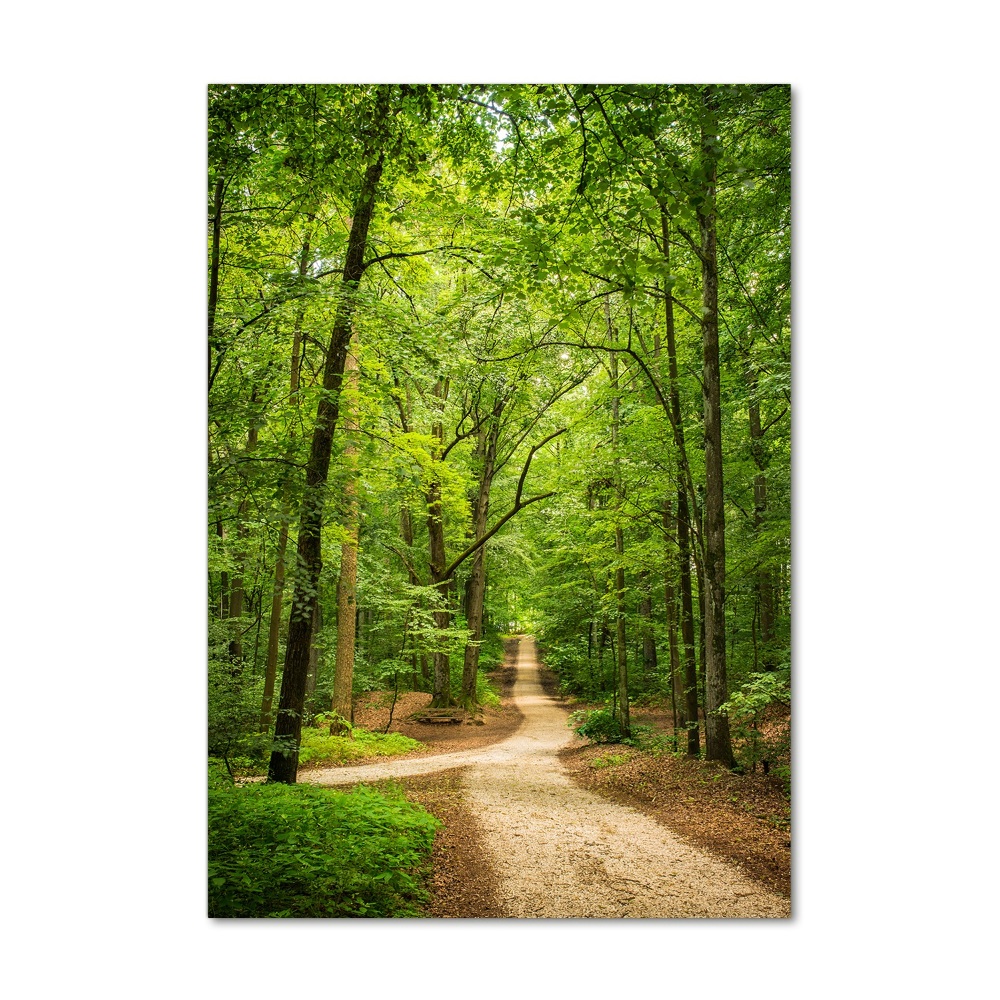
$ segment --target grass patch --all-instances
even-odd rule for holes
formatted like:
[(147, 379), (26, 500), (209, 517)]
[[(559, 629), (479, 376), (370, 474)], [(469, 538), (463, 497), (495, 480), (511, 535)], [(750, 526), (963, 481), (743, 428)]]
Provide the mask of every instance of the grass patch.
[(416, 740), (398, 733), (377, 733), (358, 728), (353, 729), (352, 736), (331, 736), (324, 730), (310, 727), (303, 729), (299, 757), (299, 765), (323, 763), (341, 764), (356, 760), (373, 757), (387, 757), (399, 755), (421, 748), (425, 745)]
[(596, 757), (590, 762), (590, 766), (595, 769), (600, 769), (618, 766), (625, 763), (630, 759), (630, 755), (626, 754), (612, 754), (605, 757)]
[(208, 908), (210, 917), (386, 917), (419, 915), (419, 906), (429, 898), (424, 886), (425, 868), (439, 821), (420, 807), (407, 801), (398, 787), (380, 793), (362, 786), (350, 792), (306, 786), (253, 784), (209, 789), (209, 817)]

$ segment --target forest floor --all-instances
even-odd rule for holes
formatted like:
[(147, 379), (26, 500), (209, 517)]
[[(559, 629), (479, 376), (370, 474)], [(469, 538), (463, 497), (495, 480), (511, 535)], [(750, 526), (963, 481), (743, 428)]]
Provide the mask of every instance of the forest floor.
[[(444, 822), (432, 855), (430, 916), (669, 917), (785, 917), (790, 913), (788, 832), (775, 824), (770, 789), (741, 777), (667, 755), (656, 757), (623, 747), (592, 747), (573, 735), (566, 725), (566, 709), (545, 693), (531, 638), (526, 636), (505, 671), (508, 702), (483, 726), (435, 726), (435, 753), (347, 767), (303, 769), (301, 780), (330, 785), (393, 780)], [(399, 726), (420, 726), (415, 736), (426, 740), (427, 725), (402, 721)], [(356, 722), (376, 729), (376, 720), (356, 717)]]

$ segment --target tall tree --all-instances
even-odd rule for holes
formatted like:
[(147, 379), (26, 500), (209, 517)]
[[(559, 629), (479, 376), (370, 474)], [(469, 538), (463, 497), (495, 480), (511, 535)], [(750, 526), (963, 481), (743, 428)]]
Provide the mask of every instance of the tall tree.
[(704, 556), (706, 587), (705, 614), (706, 642), (706, 757), (730, 765), (734, 763), (728, 718), (722, 708), (728, 697), (726, 669), (725, 592), (725, 506), (723, 484), (722, 423), (719, 350), (718, 275), (716, 240), (716, 179), (719, 148), (717, 97), (714, 87), (708, 85), (702, 94), (703, 112), (701, 124), (701, 169), (704, 186), (697, 203), (700, 243), (698, 252), (702, 266), (703, 393), (704, 399), (706, 484), (705, 497), (705, 537)]
[(297, 546), (297, 568), (278, 711), (274, 733), (275, 747), (272, 751), (267, 780), (288, 783), (296, 781), (306, 680), (312, 634), (313, 610), (317, 597), (321, 567), (321, 531), (333, 437), (339, 413), (340, 395), (351, 333), (351, 319), (356, 300), (355, 295), (365, 269), (364, 257), (386, 154), (384, 129), (390, 113), (390, 87), (377, 88), (371, 124), (368, 159), (352, 213), (350, 233), (341, 278), (343, 291), (340, 295), (323, 371), (323, 393), (318, 404), (306, 474), (306, 491), (302, 500)]

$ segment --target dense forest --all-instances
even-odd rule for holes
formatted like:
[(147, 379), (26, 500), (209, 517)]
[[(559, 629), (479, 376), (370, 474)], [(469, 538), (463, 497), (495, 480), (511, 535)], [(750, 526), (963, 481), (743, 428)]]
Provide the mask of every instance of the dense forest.
[(231, 772), (267, 773), (270, 784), (296, 782), (304, 726), (318, 717), (333, 733), (352, 734), (353, 695), (366, 691), (426, 691), (429, 711), (475, 714), (490, 693), (484, 674), (501, 663), (504, 635), (532, 633), (563, 691), (594, 707), (590, 726), (612, 742), (631, 736), (630, 708), (653, 701), (669, 706), (674, 750), (740, 770), (787, 769), (790, 654), (790, 94), (788, 86), (217, 85), (208, 93), (208, 475), (209, 755)]

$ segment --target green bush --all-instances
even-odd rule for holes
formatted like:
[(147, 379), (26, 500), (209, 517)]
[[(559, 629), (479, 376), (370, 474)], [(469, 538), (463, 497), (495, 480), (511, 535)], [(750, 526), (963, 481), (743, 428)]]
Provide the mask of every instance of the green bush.
[(270, 753), (271, 741), (270, 732), (262, 731), (259, 724), (263, 679), (250, 677), (244, 665), (232, 663), (228, 653), (228, 643), (236, 633), (233, 626), (243, 619), (233, 619), (222, 622), (211, 622), (209, 629), (208, 691), (208, 755), (225, 763), (236, 773), (244, 768), (244, 764), (236, 765), (236, 761), (252, 761), (251, 770), (265, 767)]
[(419, 915), (419, 905), (429, 898), (423, 886), (423, 869), (440, 822), (416, 804), (408, 803), (397, 788), (384, 794), (362, 786), (351, 792), (305, 786), (250, 784), (209, 789), (208, 913), (212, 917), (379, 917)]
[(339, 764), (374, 756), (394, 756), (422, 748), (424, 744), (416, 740), (398, 733), (377, 733), (354, 727), (351, 736), (331, 736), (324, 728), (303, 727), (299, 755), (299, 764), (314, 763), (332, 763)]
[(626, 736), (617, 719), (609, 708), (593, 710), (576, 710), (569, 715), (569, 724), (577, 734), (596, 744), (617, 744), (631, 746), (643, 752), (658, 755), (670, 749), (672, 738), (656, 732), (652, 726), (635, 724), (630, 725), (630, 734)]
[(606, 743), (621, 744), (625, 738), (625, 734), (613, 713), (606, 708), (589, 711), (579, 710), (571, 713), (568, 723), (578, 735), (583, 736), (591, 742), (601, 744)]
[[(788, 709), (790, 702), (790, 670), (787, 665), (776, 671), (752, 674), (749, 681), (733, 692), (722, 708), (728, 715), (737, 759), (742, 766), (756, 771), (757, 765), (767, 761), (768, 765), (787, 758), (790, 752), (790, 728), (788, 715), (781, 709)], [(787, 767), (781, 766), (775, 773), (785, 779), (788, 773)]]

